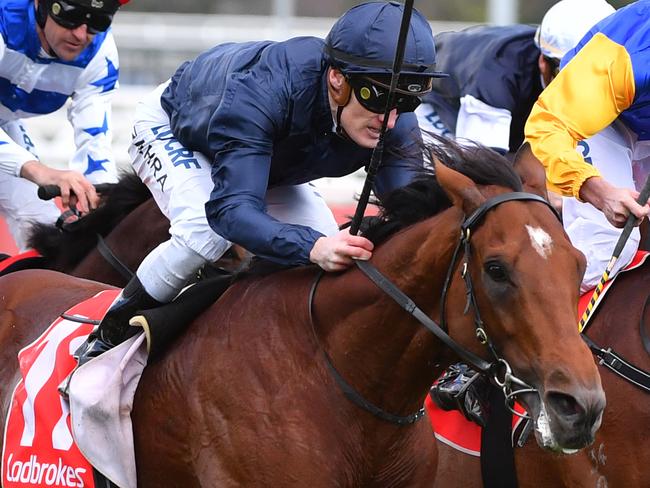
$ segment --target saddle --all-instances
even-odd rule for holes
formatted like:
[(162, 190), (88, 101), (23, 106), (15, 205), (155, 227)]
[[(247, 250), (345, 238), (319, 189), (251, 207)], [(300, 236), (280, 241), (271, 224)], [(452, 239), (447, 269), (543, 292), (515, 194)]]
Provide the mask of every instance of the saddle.
[(261, 276), (271, 274), (291, 267), (255, 257), (250, 260), (246, 269), (232, 274), (226, 270), (212, 267), (202, 269), (199, 280), (187, 288), (171, 303), (151, 309), (142, 311), (130, 320), (130, 325), (142, 327), (146, 335), (149, 358), (149, 362), (154, 361), (159, 358), (180, 333), (185, 330), (188, 324), (221, 296), (234, 281), (247, 276)]
[(142, 327), (146, 335), (149, 361), (154, 361), (161, 356), (190, 322), (220, 297), (231, 284), (233, 280), (233, 276), (229, 274), (223, 274), (199, 281), (185, 290), (171, 303), (141, 312), (130, 320), (130, 325)]

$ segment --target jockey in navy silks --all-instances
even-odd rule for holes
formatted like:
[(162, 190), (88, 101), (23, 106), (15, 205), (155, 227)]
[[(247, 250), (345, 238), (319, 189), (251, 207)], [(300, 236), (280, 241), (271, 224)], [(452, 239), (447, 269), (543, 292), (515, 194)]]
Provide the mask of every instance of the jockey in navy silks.
[[(235, 242), (257, 256), (285, 265), (316, 264), (328, 272), (346, 269), (356, 259), (369, 259), (374, 245), (366, 239), (338, 229), (333, 215), (310, 181), (320, 178), (348, 175), (367, 164), (379, 138), (404, 6), (396, 2), (368, 2), (352, 8), (335, 23), (326, 39), (300, 37), (281, 42), (222, 43), (181, 66), (173, 76), (138, 105), (130, 153), (135, 171), (147, 185), (164, 214), (169, 218), (171, 238), (154, 249), (137, 269), (137, 276), (129, 283), (80, 354), (80, 364), (128, 338), (128, 320), (136, 311), (171, 301), (202, 265), (216, 260)], [(409, 182), (422, 163), (420, 131), (413, 111), (438, 74), (434, 69), (436, 57), (431, 27), (422, 15), (413, 10), (395, 102), (389, 116), (383, 163), (377, 175), (375, 192), (379, 197)]]
[[(60, 187), (64, 207), (74, 203), (83, 214), (96, 206), (99, 199), (92, 184), (116, 181), (116, 169), (111, 147), (111, 99), (117, 85), (119, 65), (117, 51), (110, 27), (114, 15), (125, 0), (4, 0), (0, 7), (0, 209), (19, 248), (24, 249), (26, 245), (26, 232), (34, 221), (53, 225), (60, 213), (53, 201), (41, 201), (37, 195), (37, 185), (56, 185)], [(48, 167), (39, 161), (33, 142), (23, 126), (22, 119), (53, 113), (69, 100), (68, 117), (73, 127), (76, 150), (69, 163), (69, 170), (59, 170)], [(70, 200), (71, 190), (75, 196)]]
[(476, 26), (456, 32), (445, 32), (436, 35), (437, 68), (448, 73), (450, 77), (434, 81), (432, 90), (425, 98), (416, 111), (422, 129), (439, 135), (478, 142), (494, 149), (503, 154), (516, 152), (524, 139), (524, 125), (536, 99), (556, 74), (561, 58), (597, 22), (615, 11), (605, 0), (562, 0), (548, 10), (538, 28), (528, 25), (490, 26)]
[[(644, 181), (635, 181), (634, 170), (650, 161), (650, 1), (644, 0), (630, 4), (597, 23), (563, 59), (560, 73), (535, 104), (525, 127), (526, 140), (534, 154), (546, 167), (547, 187), (565, 196), (563, 203), (564, 225), (573, 244), (584, 253), (587, 259), (587, 269), (582, 284), (582, 292), (587, 291), (598, 283), (612, 256), (614, 248), (629, 214), (641, 219), (649, 215), (650, 209), (647, 202), (640, 206), (636, 201), (639, 195), (635, 188), (643, 185)], [(634, 229), (612, 271), (611, 277), (632, 260), (640, 242), (639, 229)]]

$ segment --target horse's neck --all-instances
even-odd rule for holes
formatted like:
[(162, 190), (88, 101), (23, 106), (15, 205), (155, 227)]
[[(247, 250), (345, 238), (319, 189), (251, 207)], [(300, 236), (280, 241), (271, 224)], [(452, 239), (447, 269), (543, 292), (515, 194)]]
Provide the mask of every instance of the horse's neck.
[[(437, 369), (435, 362), (441, 351), (441, 345), (429, 332), (358, 270), (324, 282), (317, 292), (314, 308), (318, 332), (335, 366), (349, 382), (371, 401), (395, 412), (411, 412), (419, 407), (431, 384)], [(372, 262), (376, 267), (414, 301), (425, 312), (437, 322), (441, 292), (458, 234), (458, 212), (450, 211), (438, 217), (416, 225), (394, 237), (376, 250)]]

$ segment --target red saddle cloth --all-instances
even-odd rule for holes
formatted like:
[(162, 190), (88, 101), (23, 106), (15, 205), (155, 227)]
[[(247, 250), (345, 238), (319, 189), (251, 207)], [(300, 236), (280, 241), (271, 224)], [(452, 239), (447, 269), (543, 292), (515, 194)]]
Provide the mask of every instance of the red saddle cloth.
[[(77, 364), (72, 354), (91, 332), (93, 324), (76, 322), (59, 317), (37, 340), (20, 351), (18, 355), (20, 378), (15, 388), (9, 408), (5, 430), (2, 459), (2, 488), (94, 487), (93, 470), (77, 448), (72, 435), (68, 405), (59, 395), (57, 388)], [(115, 299), (119, 290), (107, 290), (71, 308), (66, 314), (86, 318), (101, 318)]]
[(38, 258), (42, 256), (35, 250), (30, 250), (25, 252), (14, 255), (0, 261), (0, 273), (11, 266), (23, 260)]
[[(441, 409), (427, 396), (425, 403), (425, 407), (431, 422), (435, 437), (440, 441), (462, 452), (476, 456), (480, 456), (481, 444), (481, 427), (465, 418), (459, 411), (445, 411)], [(650, 252), (644, 251), (638, 251), (632, 261), (623, 271), (628, 271), (639, 267), (646, 262)], [(578, 308), (578, 317), (581, 317), (593, 294), (593, 289), (581, 296)], [(607, 282), (593, 308), (592, 313), (602, 301), (602, 299), (615, 280), (616, 276)], [(513, 433), (519, 425), (522, 420), (513, 414)], [(524, 409), (519, 405), (515, 403), (515, 409), (523, 414)]]

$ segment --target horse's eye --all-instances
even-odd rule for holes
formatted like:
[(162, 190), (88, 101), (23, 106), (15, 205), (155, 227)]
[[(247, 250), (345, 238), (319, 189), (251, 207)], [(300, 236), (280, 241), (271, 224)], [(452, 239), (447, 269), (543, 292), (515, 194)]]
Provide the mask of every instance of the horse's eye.
[(491, 279), (496, 282), (504, 282), (508, 280), (508, 272), (503, 264), (496, 262), (492, 261), (488, 262), (484, 265), (484, 270)]

